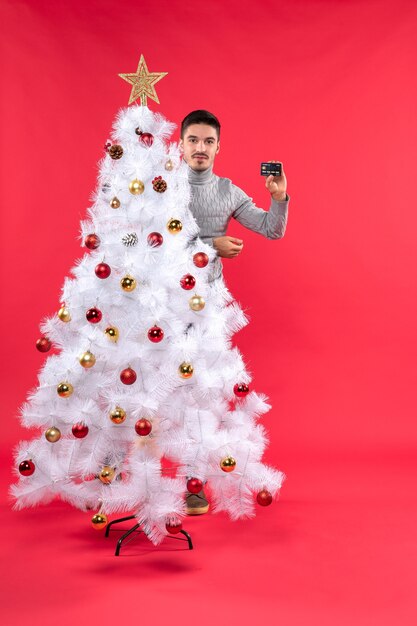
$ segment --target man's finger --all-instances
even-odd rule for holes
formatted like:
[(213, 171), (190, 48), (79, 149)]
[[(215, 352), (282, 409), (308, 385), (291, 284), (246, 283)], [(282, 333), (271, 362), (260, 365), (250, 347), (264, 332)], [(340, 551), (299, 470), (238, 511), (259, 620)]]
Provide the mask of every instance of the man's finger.
[(236, 244), (241, 245), (243, 244), (243, 240), (241, 240), (237, 238), (230, 237), (229, 240), (231, 242)]

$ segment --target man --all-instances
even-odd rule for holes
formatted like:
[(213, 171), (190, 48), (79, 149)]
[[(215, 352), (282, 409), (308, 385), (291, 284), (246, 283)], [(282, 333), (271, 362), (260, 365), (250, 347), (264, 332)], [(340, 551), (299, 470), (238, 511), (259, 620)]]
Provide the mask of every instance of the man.
[[(225, 234), (229, 223), (232, 217), (249, 229), (261, 234), (269, 239), (277, 239), (284, 236), (287, 222), (289, 197), (286, 192), (287, 183), (283, 167), (281, 176), (267, 176), (265, 184), (271, 196), (271, 201), (269, 211), (258, 208), (247, 194), (232, 183), (229, 179), (216, 176), (213, 172), (214, 160), (220, 149), (220, 123), (213, 114), (205, 110), (197, 110), (188, 114), (182, 121), (180, 147), (183, 153), (183, 157), (189, 167), (189, 180), (192, 191), (190, 209), (200, 229), (199, 236), (204, 242), (213, 246), (217, 252), (209, 280), (214, 280), (222, 276), (222, 264), (220, 258), (234, 258), (242, 252), (243, 240)], [(209, 506), (203, 490), (200, 494), (187, 494), (187, 513), (192, 515), (206, 513)]]

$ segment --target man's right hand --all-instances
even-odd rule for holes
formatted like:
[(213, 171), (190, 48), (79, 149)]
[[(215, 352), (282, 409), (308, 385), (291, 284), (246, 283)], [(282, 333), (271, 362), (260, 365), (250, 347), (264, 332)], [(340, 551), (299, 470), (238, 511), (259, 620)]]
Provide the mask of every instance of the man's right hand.
[(221, 236), (213, 239), (213, 245), (217, 252), (219, 256), (226, 258), (233, 258), (237, 256), (242, 251), (243, 245), (243, 240), (228, 236)]

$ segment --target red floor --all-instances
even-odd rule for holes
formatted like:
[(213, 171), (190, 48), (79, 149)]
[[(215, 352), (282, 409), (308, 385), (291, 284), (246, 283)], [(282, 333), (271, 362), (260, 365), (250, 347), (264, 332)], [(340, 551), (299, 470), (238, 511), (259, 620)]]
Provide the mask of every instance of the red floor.
[(330, 626), (390, 625), (413, 626), (417, 623), (416, 460), (406, 453), (357, 458), (353, 454), (313, 455), (311, 450), (308, 455), (293, 452), (281, 463), (288, 476), (278, 503), (259, 511), (256, 520), (232, 523), (222, 514), (189, 518), (185, 527), (192, 535), (195, 549), (189, 552), (182, 543), (169, 539), (156, 549), (141, 536), (123, 549), (120, 557), (114, 557), (115, 535), (105, 540), (104, 533), (90, 529), (89, 516), (58, 502), (32, 510), (12, 512), (3, 497), (1, 530), (3, 538), (1, 623), (7, 626), (95, 624), (197, 624), (201, 626), (216, 624), (266, 624)]

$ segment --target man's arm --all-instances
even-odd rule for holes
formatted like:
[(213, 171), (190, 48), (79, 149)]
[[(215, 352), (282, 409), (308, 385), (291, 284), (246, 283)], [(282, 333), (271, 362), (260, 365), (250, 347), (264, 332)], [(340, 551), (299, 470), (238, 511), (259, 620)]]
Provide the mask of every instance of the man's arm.
[(276, 200), (271, 195), (271, 202), (269, 211), (266, 211), (256, 206), (250, 197), (238, 187), (233, 186), (234, 202), (236, 207), (232, 215), (240, 223), (247, 228), (260, 234), (270, 239), (277, 239), (284, 236), (287, 224), (288, 214), (289, 197), (287, 193), (284, 200)]

